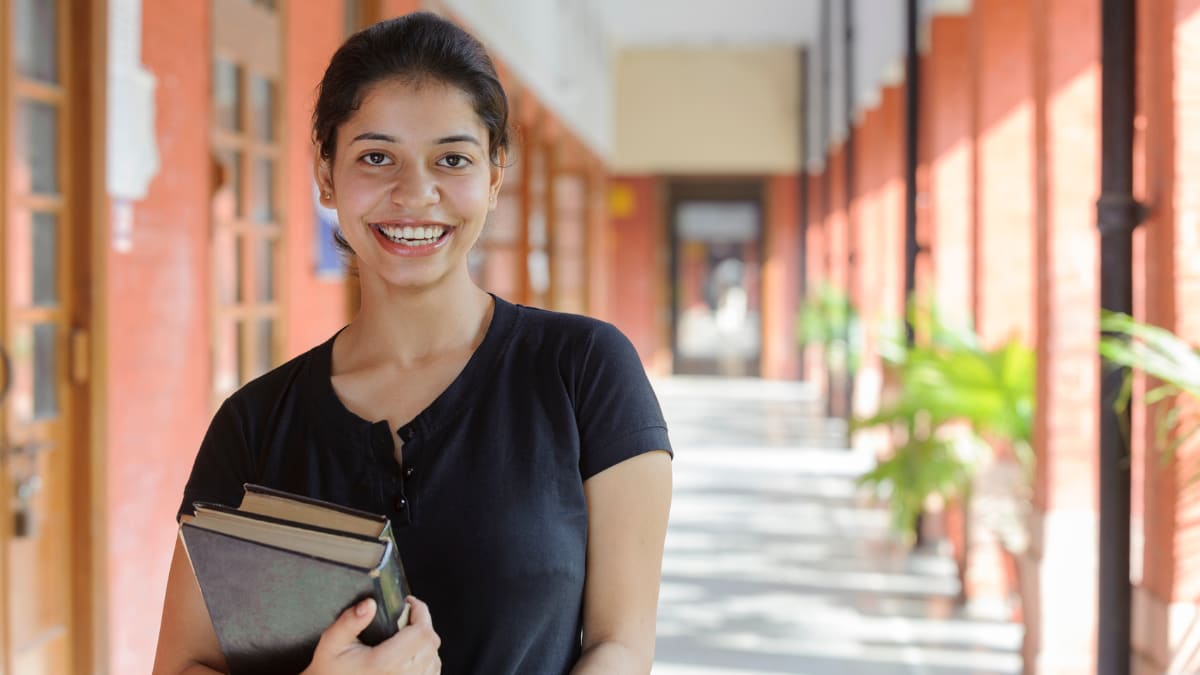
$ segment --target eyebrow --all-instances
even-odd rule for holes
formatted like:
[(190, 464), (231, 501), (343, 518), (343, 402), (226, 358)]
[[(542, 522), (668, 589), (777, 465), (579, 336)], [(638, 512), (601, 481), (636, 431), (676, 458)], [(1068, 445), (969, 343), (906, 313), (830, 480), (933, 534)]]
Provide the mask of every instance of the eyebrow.
[[(458, 134), (440, 138), (434, 143), (439, 145), (466, 142), (482, 147), (482, 143), (475, 137), (469, 134)], [(398, 139), (390, 135), (376, 132), (365, 132), (355, 137), (351, 142), (366, 141), (379, 141), (391, 143), (398, 143)]]

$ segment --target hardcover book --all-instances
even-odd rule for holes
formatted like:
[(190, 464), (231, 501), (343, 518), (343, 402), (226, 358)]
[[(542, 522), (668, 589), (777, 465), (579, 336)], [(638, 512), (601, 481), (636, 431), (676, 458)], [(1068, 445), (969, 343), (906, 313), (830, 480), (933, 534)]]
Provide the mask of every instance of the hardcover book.
[(345, 609), (370, 596), (376, 600), (376, 617), (358, 638), (368, 645), (379, 644), (407, 623), (407, 584), (389, 522), (385, 517), (247, 483), (239, 508), (199, 502), (193, 504), (196, 516), (184, 519), (179, 531), (231, 673), (298, 673), (308, 665), (321, 634)]

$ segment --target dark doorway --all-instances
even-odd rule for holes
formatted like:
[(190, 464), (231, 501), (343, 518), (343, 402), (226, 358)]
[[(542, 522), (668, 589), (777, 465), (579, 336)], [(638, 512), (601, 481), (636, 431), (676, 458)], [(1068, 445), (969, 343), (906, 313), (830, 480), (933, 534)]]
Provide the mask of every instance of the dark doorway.
[(761, 326), (762, 190), (760, 182), (676, 182), (671, 186), (668, 213), (671, 230), (672, 346), (675, 373), (734, 376), (757, 376), (760, 371), (761, 349)]

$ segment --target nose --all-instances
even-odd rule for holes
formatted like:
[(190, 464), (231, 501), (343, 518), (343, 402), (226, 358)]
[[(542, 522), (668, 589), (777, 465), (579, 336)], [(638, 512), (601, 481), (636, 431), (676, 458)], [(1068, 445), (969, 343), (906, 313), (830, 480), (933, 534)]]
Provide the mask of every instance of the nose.
[(440, 199), (440, 193), (436, 177), (418, 162), (405, 162), (396, 172), (396, 177), (391, 192), (391, 197), (393, 204), (408, 208), (421, 208), (436, 204)]

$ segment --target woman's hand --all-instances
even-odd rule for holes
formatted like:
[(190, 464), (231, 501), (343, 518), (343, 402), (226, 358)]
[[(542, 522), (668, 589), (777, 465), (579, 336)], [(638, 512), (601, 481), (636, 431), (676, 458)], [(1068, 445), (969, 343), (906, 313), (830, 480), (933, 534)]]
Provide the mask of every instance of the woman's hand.
[(366, 646), (357, 639), (358, 634), (372, 622), (376, 612), (374, 599), (367, 599), (344, 611), (322, 634), (311, 663), (302, 675), (332, 675), (346, 673), (369, 675), (435, 675), (440, 673), (441, 663), (438, 653), (440, 639), (435, 632), (427, 605), (410, 595), (406, 600), (410, 605), (410, 622), (393, 636), (374, 647)]

